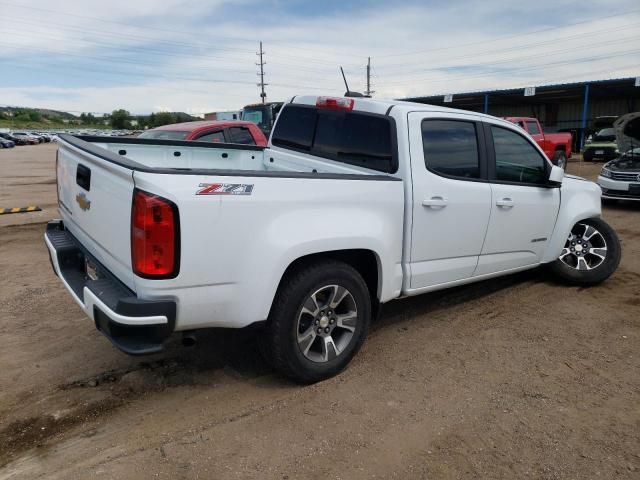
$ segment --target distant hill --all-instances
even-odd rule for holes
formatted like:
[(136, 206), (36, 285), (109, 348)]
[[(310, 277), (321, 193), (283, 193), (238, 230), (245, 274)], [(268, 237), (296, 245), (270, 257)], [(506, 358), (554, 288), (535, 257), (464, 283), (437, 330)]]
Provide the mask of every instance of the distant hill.
[[(77, 115), (67, 112), (43, 108), (35, 108), (0, 106), (0, 128), (42, 128), (59, 127), (64, 125), (77, 127), (81, 126), (108, 127), (112, 125), (110, 114), (103, 115), (90, 113)], [(151, 128), (170, 123), (178, 123), (202, 120), (203, 119), (183, 112), (155, 112), (148, 115), (131, 115), (128, 122), (118, 128)]]
[[(17, 112), (26, 112), (24, 111), (32, 112), (34, 111), (39, 113), (44, 117), (52, 119), (67, 120), (78, 120), (80, 117), (71, 113), (67, 112), (43, 108), (14, 107), (4, 106), (0, 106), (0, 112), (9, 112), (13, 115)], [(170, 112), (178, 122), (184, 122), (202, 120), (202, 118), (191, 115), (184, 112)], [(132, 115), (133, 117), (140, 118), (148, 118), (150, 115)], [(94, 114), (95, 117), (103, 117), (99, 114)]]
[(38, 112), (43, 116), (51, 119), (64, 120), (77, 120), (79, 117), (67, 112), (41, 108), (7, 107), (0, 106), (0, 112), (9, 112), (13, 115), (17, 112)]
[(197, 117), (183, 112), (170, 112), (174, 117), (178, 123), (181, 122), (185, 122), (202, 120), (202, 118), (201, 117)]

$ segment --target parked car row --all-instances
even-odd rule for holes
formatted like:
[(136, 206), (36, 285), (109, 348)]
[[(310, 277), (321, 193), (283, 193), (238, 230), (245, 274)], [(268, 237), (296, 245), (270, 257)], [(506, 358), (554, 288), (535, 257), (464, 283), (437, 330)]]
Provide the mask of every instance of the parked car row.
[(16, 143), (12, 140), (8, 139), (3, 138), (5, 137), (0, 137), (0, 149), (5, 148), (11, 148), (15, 147)]
[(74, 130), (69, 130), (59, 133), (68, 133), (74, 135), (97, 136), (115, 137), (128, 136), (135, 136), (143, 132), (140, 130), (135, 130), (123, 129), (119, 130), (103, 129), (76, 129)]
[(57, 139), (57, 135), (50, 133), (19, 131), (13, 131), (11, 132), (0, 132), (0, 148), (11, 148), (15, 146), (32, 145), (54, 141)]

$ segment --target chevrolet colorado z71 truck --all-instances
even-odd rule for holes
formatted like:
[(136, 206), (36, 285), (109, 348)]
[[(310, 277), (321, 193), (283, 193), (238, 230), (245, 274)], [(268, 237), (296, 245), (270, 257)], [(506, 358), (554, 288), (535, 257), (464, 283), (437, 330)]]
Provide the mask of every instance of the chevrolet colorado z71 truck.
[(620, 260), (620, 244), (614, 231), (601, 218), (600, 188), (596, 184), (566, 174), (548, 161), (540, 147), (520, 127), (495, 117), (427, 105), (359, 98), (300, 96), (284, 104), (267, 147), (140, 139), (60, 136), (57, 169), (60, 220), (49, 223), (44, 234), (54, 270), (77, 303), (116, 347), (132, 355), (158, 352), (172, 332), (189, 332), (202, 328), (259, 326), (260, 346), (277, 370), (300, 382), (314, 382), (335, 374), (346, 366), (365, 340), (371, 319), (385, 302), (546, 265), (561, 278), (581, 286), (602, 282), (614, 272)]
[(518, 125), (531, 135), (531, 136), (544, 152), (547, 157), (553, 164), (565, 169), (568, 158), (571, 158), (572, 135), (569, 133), (554, 133), (552, 134), (544, 133), (540, 124), (536, 118), (524, 117), (507, 117), (504, 119)]

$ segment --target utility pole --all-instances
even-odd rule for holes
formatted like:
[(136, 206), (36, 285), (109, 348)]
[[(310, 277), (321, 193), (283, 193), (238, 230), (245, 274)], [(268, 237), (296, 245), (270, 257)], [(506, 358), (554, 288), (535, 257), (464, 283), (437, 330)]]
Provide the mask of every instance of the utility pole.
[(366, 68), (366, 88), (365, 95), (368, 97), (372, 96), (372, 94), (376, 92), (371, 90), (371, 60), (369, 56), (368, 58), (368, 62)]
[(269, 84), (264, 84), (264, 65), (267, 63), (263, 61), (263, 56), (265, 53), (262, 47), (262, 41), (260, 41), (260, 51), (255, 54), (260, 57), (260, 62), (256, 64), (260, 67), (260, 73), (258, 74), (260, 77), (260, 83), (256, 85), (262, 88), (261, 89), (260, 97), (263, 104), (265, 103), (266, 95), (265, 90), (265, 86)]

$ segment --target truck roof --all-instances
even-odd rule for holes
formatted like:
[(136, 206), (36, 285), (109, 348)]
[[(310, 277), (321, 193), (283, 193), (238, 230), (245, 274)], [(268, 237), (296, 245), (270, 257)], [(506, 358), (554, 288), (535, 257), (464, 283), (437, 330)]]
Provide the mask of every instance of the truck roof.
[(266, 102), (264, 103), (255, 103), (246, 105), (242, 108), (255, 107), (260, 107), (276, 105), (281, 105), (285, 102)]
[(161, 126), (154, 128), (154, 130), (175, 131), (185, 131), (192, 132), (204, 128), (217, 127), (224, 128), (242, 126), (247, 126), (253, 123), (239, 120), (205, 120), (203, 121), (196, 121), (179, 123)]
[[(328, 96), (332, 98), (348, 98), (354, 101), (354, 105), (353, 110), (385, 115), (389, 113), (430, 112), (455, 113), (481, 118), (485, 118), (504, 123), (513, 126), (511, 123), (494, 116), (481, 113), (464, 110), (426, 104), (390, 99), (375, 99), (363, 97), (350, 97)], [(294, 96), (288, 103), (311, 105), (315, 105), (317, 100), (320, 96), (314, 95)]]
[(513, 116), (510, 116), (506, 117), (502, 117), (506, 120), (514, 122), (521, 121), (538, 121), (538, 119), (534, 117), (527, 117)]

